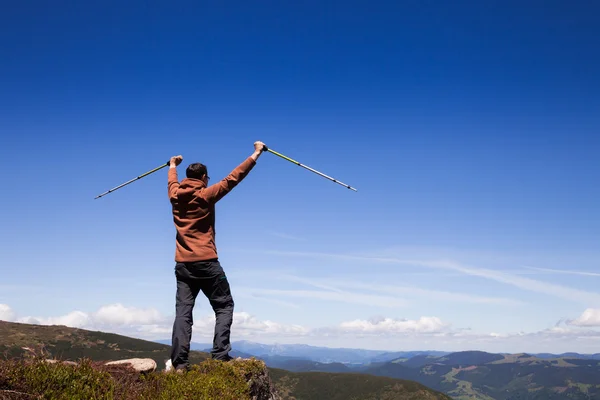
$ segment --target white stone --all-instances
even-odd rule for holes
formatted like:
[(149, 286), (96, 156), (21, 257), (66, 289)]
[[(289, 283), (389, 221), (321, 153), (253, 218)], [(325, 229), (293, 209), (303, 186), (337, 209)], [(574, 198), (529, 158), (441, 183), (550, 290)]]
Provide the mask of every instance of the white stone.
[(138, 372), (146, 373), (148, 372), (152, 372), (156, 370), (157, 366), (156, 362), (152, 359), (144, 358), (145, 359), (139, 358), (135, 358), (131, 359), (128, 359), (116, 361), (109, 362), (104, 365), (118, 365), (129, 364), (132, 368)]
[(45, 362), (51, 364), (60, 363), (66, 365), (70, 365), (75, 366), (79, 365), (75, 362), (71, 361), (63, 361), (52, 359), (46, 359)]

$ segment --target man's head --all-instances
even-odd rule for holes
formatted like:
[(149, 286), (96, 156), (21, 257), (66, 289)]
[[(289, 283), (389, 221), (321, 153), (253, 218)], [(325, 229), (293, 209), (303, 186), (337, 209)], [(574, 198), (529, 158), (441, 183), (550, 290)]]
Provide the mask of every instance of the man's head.
[(193, 163), (188, 166), (186, 170), (186, 177), (188, 178), (201, 180), (205, 177), (207, 181), (208, 180), (207, 169), (205, 165), (201, 163)]

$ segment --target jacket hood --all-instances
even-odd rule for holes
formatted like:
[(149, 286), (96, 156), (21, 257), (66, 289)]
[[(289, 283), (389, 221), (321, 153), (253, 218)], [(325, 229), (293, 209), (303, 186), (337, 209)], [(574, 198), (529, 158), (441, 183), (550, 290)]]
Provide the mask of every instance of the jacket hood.
[(186, 178), (181, 181), (179, 189), (177, 193), (179, 198), (182, 199), (189, 198), (195, 195), (195, 192), (200, 189), (206, 187), (205, 182), (201, 180), (192, 178)]

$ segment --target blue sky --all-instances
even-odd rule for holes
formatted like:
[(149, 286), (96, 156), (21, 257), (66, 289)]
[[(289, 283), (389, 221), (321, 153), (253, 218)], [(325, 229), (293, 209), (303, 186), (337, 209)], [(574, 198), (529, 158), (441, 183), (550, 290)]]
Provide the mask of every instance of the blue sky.
[[(60, 323), (154, 339), (168, 339), (174, 310), (174, 232), (166, 190), (166, 168), (97, 201), (93, 197), (167, 161), (171, 155), (183, 154), (183, 166), (196, 161), (207, 163), (212, 182), (224, 177), (250, 154), (255, 140), (357, 188), (357, 194), (270, 154), (264, 154), (246, 180), (217, 205), (217, 242), (221, 261), (231, 281), (236, 307), (232, 339), (402, 350), (576, 351), (597, 352), (600, 336), (600, 252), (599, 163), (600, 55), (596, 5), (560, 2), (483, 4), (479, 2), (334, 2), (205, 4), (131, 1), (126, 4), (20, 2), (5, 6), (0, 14), (0, 127), (5, 195), (0, 198), (0, 319), (41, 323)], [(202, 341), (211, 336), (212, 322), (208, 302), (199, 297), (193, 340)]]

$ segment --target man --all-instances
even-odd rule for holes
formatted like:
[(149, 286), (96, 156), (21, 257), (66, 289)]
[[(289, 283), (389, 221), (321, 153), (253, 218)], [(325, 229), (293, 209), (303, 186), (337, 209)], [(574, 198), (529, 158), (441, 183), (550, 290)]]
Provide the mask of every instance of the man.
[(254, 145), (254, 152), (225, 178), (216, 184), (208, 186), (209, 179), (206, 166), (200, 163), (194, 163), (188, 166), (185, 178), (179, 184), (176, 167), (183, 161), (181, 156), (171, 157), (168, 175), (168, 193), (172, 208), (173, 218), (176, 229), (175, 273), (177, 285), (176, 302), (176, 316), (173, 326), (172, 339), (171, 364), (177, 370), (189, 370), (189, 354), (193, 320), (192, 312), (200, 289), (208, 299), (215, 313), (216, 320), (211, 355), (216, 360), (231, 361), (230, 328), (232, 324), (234, 304), (227, 278), (219, 262), (215, 241), (215, 204), (241, 182), (253, 168), (265, 148), (263, 142), (257, 141)]

